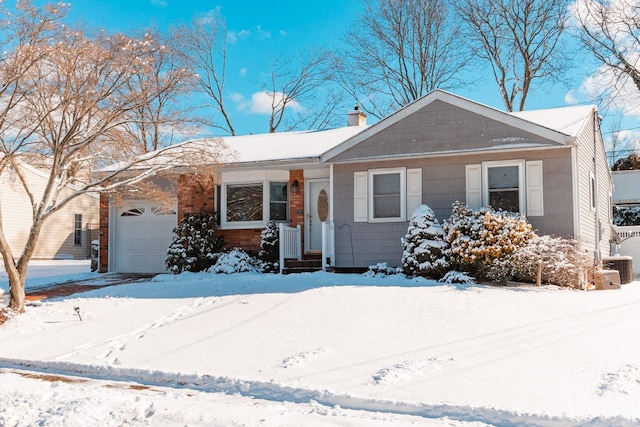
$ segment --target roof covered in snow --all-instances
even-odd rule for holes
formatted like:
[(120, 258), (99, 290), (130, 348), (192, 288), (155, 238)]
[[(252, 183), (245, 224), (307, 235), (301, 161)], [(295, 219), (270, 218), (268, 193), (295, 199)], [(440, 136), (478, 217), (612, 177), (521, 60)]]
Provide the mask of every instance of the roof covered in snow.
[(306, 160), (317, 159), (325, 152), (337, 146), (367, 128), (367, 126), (349, 126), (328, 130), (317, 130), (261, 134), (227, 137), (222, 138), (225, 144), (237, 154), (234, 160), (239, 163), (297, 160)]
[(524, 111), (508, 113), (512, 115), (528, 121), (571, 136), (577, 136), (586, 121), (595, 109), (595, 105), (583, 105), (579, 106), (571, 106), (546, 109)]

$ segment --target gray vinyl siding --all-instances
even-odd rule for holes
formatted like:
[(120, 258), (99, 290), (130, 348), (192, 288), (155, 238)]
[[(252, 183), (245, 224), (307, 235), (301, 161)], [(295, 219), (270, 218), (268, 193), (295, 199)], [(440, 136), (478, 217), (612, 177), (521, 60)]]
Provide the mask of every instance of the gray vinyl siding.
[(411, 115), (366, 139), (331, 159), (335, 163), (408, 156), (414, 155), (418, 156), (466, 151), (495, 150), (512, 149), (518, 147), (544, 146), (553, 147), (561, 144), (547, 140), (518, 128), (501, 123), (481, 115), (449, 104), (442, 101), (434, 101)]
[(442, 222), (450, 216), (452, 204), (456, 201), (466, 202), (465, 168), (466, 164), (478, 164), (484, 161), (507, 160), (543, 160), (543, 177), (544, 217), (532, 217), (528, 219), (540, 234), (549, 234), (567, 237), (573, 237), (573, 205), (572, 158), (570, 148), (494, 153), (490, 154), (447, 156), (418, 159), (339, 164), (334, 164), (334, 212), (336, 251), (336, 267), (365, 267), (383, 261), (393, 266), (399, 266), (402, 255), (400, 239), (406, 234), (408, 221), (384, 223), (353, 222), (353, 195), (354, 187), (353, 178), (354, 172), (361, 172), (371, 169), (401, 167), (422, 169), (422, 202), (433, 209), (439, 221)]

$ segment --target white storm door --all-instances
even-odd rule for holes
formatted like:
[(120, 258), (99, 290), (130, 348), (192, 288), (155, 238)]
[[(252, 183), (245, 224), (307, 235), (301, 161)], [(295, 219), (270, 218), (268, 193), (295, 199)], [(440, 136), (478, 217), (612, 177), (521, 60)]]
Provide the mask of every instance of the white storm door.
[(307, 198), (305, 220), (305, 252), (322, 252), (322, 222), (328, 221), (330, 209), (329, 202), (329, 179), (324, 179), (318, 180), (315, 179), (306, 181), (307, 186), (306, 191)]

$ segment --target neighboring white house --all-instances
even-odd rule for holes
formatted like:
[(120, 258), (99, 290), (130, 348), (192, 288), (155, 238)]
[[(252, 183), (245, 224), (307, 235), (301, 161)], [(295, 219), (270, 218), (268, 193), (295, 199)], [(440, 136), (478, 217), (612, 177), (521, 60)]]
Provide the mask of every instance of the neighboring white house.
[[(612, 195), (612, 200), (614, 206), (635, 207), (640, 210), (640, 170), (625, 170), (623, 171), (614, 171), (611, 173), (614, 187)], [(620, 238), (620, 243), (615, 246), (614, 252), (622, 256), (631, 256), (633, 260), (633, 265), (634, 275), (640, 275), (640, 226), (614, 226)]]
[[(33, 259), (86, 259), (90, 256), (91, 240), (98, 239), (99, 217), (99, 197), (95, 195), (82, 195), (74, 199), (61, 209), (46, 220), (37, 243)], [(15, 256), (19, 256), (23, 249), (32, 223), (32, 208), (28, 196), (15, 173), (9, 168), (0, 175), (0, 206), (2, 217), (1, 226)], [(49, 176), (47, 172), (38, 169), (22, 162), (21, 167), (30, 189), (34, 192), (35, 197), (41, 196)]]

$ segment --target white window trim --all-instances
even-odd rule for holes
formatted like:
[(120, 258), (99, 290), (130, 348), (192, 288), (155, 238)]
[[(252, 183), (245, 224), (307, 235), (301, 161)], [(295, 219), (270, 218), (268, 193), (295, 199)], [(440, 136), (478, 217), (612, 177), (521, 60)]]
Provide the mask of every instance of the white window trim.
[[(277, 179), (257, 181), (255, 180), (251, 181), (225, 182), (220, 185), (221, 191), (220, 210), (220, 229), (243, 229), (264, 228), (268, 223), (270, 219), (270, 184), (274, 182), (286, 182), (288, 186), (288, 178), (286, 179)], [(253, 185), (262, 185), (263, 189), (263, 210), (262, 214), (263, 218), (261, 221), (227, 221), (227, 186), (232, 185)], [(287, 207), (290, 207), (290, 195), (288, 190), (287, 195)], [(282, 223), (287, 221), (278, 221)]]
[(509, 160), (507, 161), (488, 161), (482, 163), (482, 201), (483, 206), (489, 206), (489, 196), (488, 169), (496, 167), (502, 167), (517, 166), (518, 168), (519, 202), (519, 213), (527, 213), (526, 204), (525, 170), (525, 160)]
[[(406, 221), (407, 200), (406, 175), (406, 168), (402, 167), (403, 168), (395, 168), (373, 169), (368, 170), (368, 186), (370, 190), (368, 196), (368, 216), (369, 222), (375, 223), (396, 222)], [(374, 191), (373, 180), (375, 175), (390, 174), (396, 174), (400, 173), (400, 216), (391, 218), (374, 218)]]

